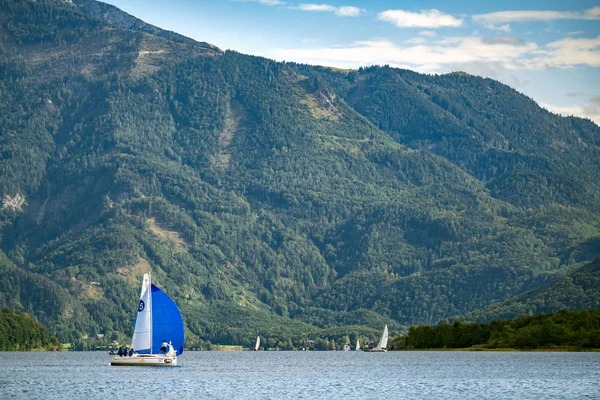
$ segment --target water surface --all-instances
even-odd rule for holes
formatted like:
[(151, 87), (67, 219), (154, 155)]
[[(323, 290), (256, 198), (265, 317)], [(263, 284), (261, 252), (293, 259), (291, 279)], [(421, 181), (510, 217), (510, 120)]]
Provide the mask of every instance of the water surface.
[(141, 398), (151, 399), (156, 398), (180, 399), (195, 398), (231, 399), (493, 399), (600, 399), (600, 353), (432, 352), (400, 352), (378, 353), (346, 352), (186, 352), (180, 359), (180, 366), (171, 368), (153, 367), (110, 367), (107, 353), (93, 352), (0, 353), (0, 383), (2, 398), (57, 399)]

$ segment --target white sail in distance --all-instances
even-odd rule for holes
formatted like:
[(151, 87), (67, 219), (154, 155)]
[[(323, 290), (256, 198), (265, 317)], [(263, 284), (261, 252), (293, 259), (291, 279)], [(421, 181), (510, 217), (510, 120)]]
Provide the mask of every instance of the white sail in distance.
[(379, 349), (385, 349), (387, 348), (388, 336), (388, 328), (386, 324), (383, 333), (379, 342), (376, 348)]

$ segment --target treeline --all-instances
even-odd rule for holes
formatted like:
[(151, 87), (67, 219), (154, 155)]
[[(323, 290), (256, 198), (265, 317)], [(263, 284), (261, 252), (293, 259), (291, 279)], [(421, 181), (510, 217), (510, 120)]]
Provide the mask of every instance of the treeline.
[(445, 324), (433, 327), (427, 326), (411, 327), (407, 337), (399, 337), (394, 340), (395, 348), (413, 348), (420, 349), (443, 348), (466, 348), (471, 347), (532, 349), (560, 347), (595, 348), (600, 348), (600, 310), (589, 310), (585, 311), (561, 311), (553, 313), (518, 318), (513, 320), (496, 320), (488, 324), (464, 324), (457, 320), (452, 324)]
[(61, 345), (56, 337), (50, 337), (47, 332), (45, 327), (26, 313), (13, 311), (7, 308), (2, 308), (0, 311), (0, 351), (28, 351), (41, 348), (52, 349), (60, 349)]

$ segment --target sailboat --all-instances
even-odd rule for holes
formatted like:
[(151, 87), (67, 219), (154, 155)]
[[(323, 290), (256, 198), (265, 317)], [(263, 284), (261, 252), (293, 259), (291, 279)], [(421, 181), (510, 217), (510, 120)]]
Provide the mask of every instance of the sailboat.
[[(114, 357), (111, 361), (111, 365), (120, 366), (177, 366), (177, 357), (183, 353), (184, 339), (184, 328), (181, 314), (175, 302), (159, 288), (151, 283), (151, 274), (145, 274), (143, 281), (132, 343), (135, 352), (132, 356)], [(167, 351), (161, 355), (160, 351), (165, 341), (168, 341)]]
[(386, 352), (387, 350), (388, 334), (388, 328), (386, 324), (382, 335), (379, 342), (375, 348), (368, 349), (365, 349), (365, 351), (372, 352)]
[(357, 339), (356, 344), (355, 351), (360, 351), (360, 348), (359, 339)]
[(260, 336), (257, 336), (256, 342), (255, 344), (254, 351), (258, 351), (260, 344)]

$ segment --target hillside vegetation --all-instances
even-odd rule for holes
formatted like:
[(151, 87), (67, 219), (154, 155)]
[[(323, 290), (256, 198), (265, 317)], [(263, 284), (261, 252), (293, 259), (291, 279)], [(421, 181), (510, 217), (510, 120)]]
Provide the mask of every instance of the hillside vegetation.
[(411, 324), (432, 324), (544, 286), (600, 256), (599, 159), (600, 129), (590, 121), (556, 116), (499, 82), (463, 74), (433, 76), (385, 67), (373, 67), (349, 72), (274, 61), (222, 50), (154, 27), (109, 6), (89, 0), (0, 0), (0, 305), (26, 311), (44, 323), (62, 342), (76, 342), (98, 333), (131, 335), (142, 274), (151, 269), (155, 282), (173, 296), (183, 312), (190, 345), (210, 343), (251, 345), (258, 333), (274, 341), (301, 343), (316, 336), (338, 339), (351, 333), (374, 339), (386, 322), (396, 332)]
[(600, 348), (600, 310), (588, 310), (586, 311), (561, 311), (554, 313), (523, 317), (508, 321), (504, 320), (496, 320), (488, 324), (464, 324), (457, 320), (452, 324), (444, 324), (433, 327), (427, 326), (411, 327), (407, 337), (398, 338), (393, 341), (401, 348), (414, 348), (418, 349), (437, 348), (466, 348), (470, 347), (496, 349), (509, 348), (518, 349), (587, 348)]
[(485, 322), (497, 319), (510, 319), (522, 315), (529, 315), (554, 312), (560, 310), (595, 310), (600, 309), (600, 260), (596, 260), (557, 280), (544, 287), (514, 297), (504, 302), (490, 305), (483, 309), (468, 313), (462, 318), (467, 321)]
[(60, 349), (61, 346), (56, 337), (49, 336), (45, 327), (30, 316), (21, 312), (15, 312), (3, 307), (0, 311), (0, 351), (29, 351), (33, 349)]

